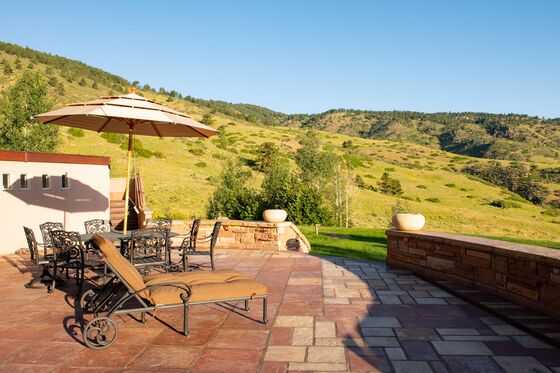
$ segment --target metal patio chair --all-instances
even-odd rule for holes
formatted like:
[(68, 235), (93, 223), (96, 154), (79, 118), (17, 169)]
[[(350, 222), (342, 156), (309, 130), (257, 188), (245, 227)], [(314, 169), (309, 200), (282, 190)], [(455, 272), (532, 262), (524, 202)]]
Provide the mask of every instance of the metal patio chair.
[(163, 229), (169, 231), (170, 231), (172, 223), (172, 219), (168, 218), (153, 218), (151, 219), (146, 219), (145, 223), (144, 228), (152, 228)]
[(63, 230), (64, 228), (62, 223), (56, 222), (46, 222), (39, 225), (43, 240), (42, 244), (44, 251), (44, 255), (47, 255), (49, 250), (52, 250), (52, 240), (50, 234), (51, 230)]
[[(192, 224), (189, 234), (182, 236), (183, 238), (180, 246), (170, 246), (170, 270), (178, 271), (182, 270), (184, 272), (188, 270), (187, 256), (183, 255), (186, 247), (190, 247), (191, 242), (197, 239), (198, 234), (201, 222), (201, 219), (195, 219)], [(180, 262), (174, 263), (171, 262), (171, 253), (174, 251), (178, 251), (181, 258)]]
[(140, 269), (143, 273), (147, 273), (151, 268), (158, 267), (167, 271), (169, 266), (169, 231), (161, 228), (147, 228), (138, 230), (132, 231), (129, 246), (128, 256), (131, 263), (136, 267)]
[[(211, 269), (215, 270), (214, 254), (214, 250), (216, 245), (219, 233), (222, 223), (218, 221), (214, 225), (212, 232), (209, 236), (199, 239), (194, 235), (184, 239), (181, 246), (183, 259), (183, 267), (188, 266), (188, 256), (210, 256)], [(202, 248), (198, 244), (209, 243), (206, 247)]]
[(190, 306), (197, 305), (241, 301), (245, 301), (245, 310), (249, 309), (249, 301), (253, 299), (262, 299), (263, 303), (262, 323), (267, 323), (267, 290), (265, 286), (236, 271), (230, 270), (222, 270), (210, 272), (201, 271), (178, 273), (165, 273), (153, 276), (142, 277), (136, 268), (122, 256), (112, 242), (107, 238), (97, 234), (93, 238), (93, 244), (99, 249), (103, 256), (103, 260), (126, 288), (126, 292), (122, 296), (114, 298), (110, 305), (106, 304), (93, 310), (94, 318), (85, 324), (82, 331), (85, 344), (89, 347), (95, 349), (101, 349), (110, 346), (118, 336), (118, 326), (111, 316), (139, 312), (144, 322), (146, 313), (160, 309), (183, 308), (183, 334), (188, 337), (188, 311)]
[[(52, 266), (53, 257), (52, 254), (47, 255), (43, 256), (39, 254), (39, 247), (34, 234), (33, 230), (27, 227), (23, 227), (26, 238), (28, 245), (30, 260), (37, 268), (41, 267), (42, 271), (41, 275), (33, 278), (25, 285), (26, 288), (30, 288), (34, 289), (43, 288), (47, 285), (46, 281), (51, 280), (52, 282), (52, 276), (48, 269)], [(45, 286), (41, 287), (34, 285), (39, 282), (44, 283)]]
[(110, 232), (112, 228), (111, 223), (109, 220), (99, 219), (93, 219), (84, 222), (85, 230), (86, 233), (89, 234), (97, 233)]
[(52, 239), (53, 251), (53, 272), (54, 276), (52, 282), (52, 289), (49, 291), (53, 291), (56, 286), (56, 275), (57, 271), (66, 272), (66, 277), (69, 278), (69, 271), (74, 271), (77, 285), (79, 286), (79, 290), (78, 294), (82, 293), (84, 278), (85, 280), (85, 271), (94, 267), (96, 263), (86, 261), (86, 249), (81, 240), (80, 233), (61, 230), (54, 230), (49, 233)]

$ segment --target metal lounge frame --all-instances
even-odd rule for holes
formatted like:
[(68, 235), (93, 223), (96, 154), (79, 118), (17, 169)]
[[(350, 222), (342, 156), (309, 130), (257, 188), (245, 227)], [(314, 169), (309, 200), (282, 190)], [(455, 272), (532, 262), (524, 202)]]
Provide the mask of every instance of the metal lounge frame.
[[(155, 284), (147, 286), (141, 290), (135, 291), (115, 269), (110, 264), (106, 262), (107, 266), (115, 275), (119, 282), (125, 286), (127, 291), (113, 304), (107, 307), (108, 299), (115, 294), (107, 292), (105, 296), (107, 298), (98, 300), (98, 306), (93, 310), (94, 318), (85, 324), (82, 332), (85, 344), (92, 349), (102, 349), (110, 346), (116, 339), (118, 335), (118, 328), (115, 322), (111, 319), (111, 315), (126, 314), (137, 312), (141, 312), (141, 321), (145, 324), (145, 317), (146, 313), (160, 309), (183, 308), (183, 329), (182, 331), (185, 336), (189, 336), (188, 311), (190, 306), (231, 302), (241, 301), (245, 301), (245, 310), (249, 311), (249, 300), (258, 299), (263, 299), (263, 304), (262, 323), (267, 325), (267, 302), (268, 294), (249, 297), (231, 298), (192, 302), (189, 301), (192, 294), (192, 288), (185, 283), (175, 281)], [(159, 305), (150, 305), (139, 295), (146, 291), (158, 287), (176, 287), (184, 292), (180, 295), (182, 303)], [(125, 308), (126, 303), (134, 299), (141, 304), (139, 307)], [(108, 309), (104, 316), (100, 316), (104, 309)]]

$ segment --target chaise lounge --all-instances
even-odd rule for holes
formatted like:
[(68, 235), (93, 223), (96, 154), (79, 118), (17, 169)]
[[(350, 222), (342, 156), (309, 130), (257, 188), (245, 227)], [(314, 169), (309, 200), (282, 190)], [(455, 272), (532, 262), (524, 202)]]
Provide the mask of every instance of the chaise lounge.
[(115, 340), (118, 334), (118, 328), (111, 316), (117, 314), (140, 312), (143, 321), (145, 321), (145, 313), (161, 309), (182, 307), (184, 312), (183, 329), (183, 334), (188, 337), (188, 310), (190, 306), (197, 305), (241, 301), (245, 301), (245, 309), (248, 310), (249, 300), (256, 299), (263, 299), (263, 309), (262, 322), (267, 324), (267, 290), (265, 286), (234, 270), (225, 269), (208, 272), (200, 271), (177, 273), (166, 273), (143, 277), (133, 265), (123, 257), (111, 241), (102, 235), (96, 234), (91, 241), (100, 251), (103, 260), (116, 277), (113, 285), (98, 293), (92, 293), (92, 298), (88, 301), (90, 311), (94, 314), (94, 318), (85, 324), (83, 331), (84, 342), (89, 348), (98, 349), (110, 346)]

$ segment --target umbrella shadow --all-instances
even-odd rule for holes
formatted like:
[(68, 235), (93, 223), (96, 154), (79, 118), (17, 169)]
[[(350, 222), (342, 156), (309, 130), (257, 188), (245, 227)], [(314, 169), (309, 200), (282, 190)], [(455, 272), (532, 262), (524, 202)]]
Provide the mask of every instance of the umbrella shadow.
[(105, 210), (109, 207), (109, 198), (90, 186), (76, 179), (68, 178), (68, 188), (62, 188), (62, 176), (50, 176), (50, 189), (42, 189), (42, 177), (35, 177), (28, 179), (28, 189), (21, 189), (17, 182), (13, 183), (10, 189), (5, 191), (29, 205), (38, 206), (56, 210), (74, 213)]

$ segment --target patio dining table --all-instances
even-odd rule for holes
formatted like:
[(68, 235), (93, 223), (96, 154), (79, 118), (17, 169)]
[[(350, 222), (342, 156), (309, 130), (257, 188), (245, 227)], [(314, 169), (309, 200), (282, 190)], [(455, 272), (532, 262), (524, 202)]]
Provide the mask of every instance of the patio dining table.
[[(134, 230), (130, 230), (125, 234), (120, 231), (99, 232), (99, 234), (103, 235), (109, 239), (113, 242), (126, 240), (131, 238), (131, 234), (135, 232)], [(80, 235), (82, 242), (87, 242), (91, 240), (96, 233), (87, 233)], [(171, 238), (176, 237), (180, 235), (179, 233), (168, 231), (168, 237)]]

